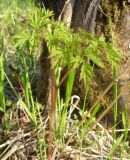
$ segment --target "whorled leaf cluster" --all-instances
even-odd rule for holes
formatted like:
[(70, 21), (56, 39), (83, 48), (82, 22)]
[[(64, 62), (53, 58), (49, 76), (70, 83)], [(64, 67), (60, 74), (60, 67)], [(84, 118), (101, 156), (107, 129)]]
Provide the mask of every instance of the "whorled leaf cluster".
[(80, 75), (80, 79), (83, 79), (86, 85), (90, 84), (93, 73), (93, 68), (91, 64), (93, 63), (102, 68), (106, 66), (105, 64), (106, 62), (115, 66), (116, 66), (122, 57), (121, 53), (114, 46), (112, 43), (106, 42), (105, 38), (102, 34), (99, 38), (96, 38), (92, 35), (82, 30), (75, 32), (71, 28), (66, 27), (64, 23), (57, 21), (53, 20), (53, 13), (48, 10), (36, 8), (35, 7), (31, 10), (25, 10), (26, 14), (22, 13), (17, 14), (13, 13), (15, 18), (13, 18), (14, 22), (13, 24), (7, 24), (6, 29), (12, 27), (13, 34), (9, 33), (10, 45), (12, 45), (15, 50), (24, 48), (29, 53), (36, 54), (37, 50), (40, 46), (42, 40), (46, 41), (50, 53), (49, 58), (51, 58), (52, 64), (54, 68), (59, 67), (63, 68), (69, 65), (69, 66), (73, 67), (74, 70), (80, 67), (81, 69)]

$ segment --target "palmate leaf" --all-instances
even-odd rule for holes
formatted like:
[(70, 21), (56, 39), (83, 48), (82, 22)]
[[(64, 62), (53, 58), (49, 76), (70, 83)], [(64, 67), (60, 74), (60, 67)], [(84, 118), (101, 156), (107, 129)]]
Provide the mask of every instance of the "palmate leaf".
[(66, 60), (64, 55), (62, 51), (58, 48), (53, 47), (52, 49), (51, 47), (51, 53), (50, 57), (52, 60), (53, 64), (52, 64), (54, 68), (57, 67), (64, 67), (66, 64)]
[(31, 10), (32, 11), (28, 13), (28, 18), (29, 16), (28, 23), (29, 25), (36, 30), (41, 29), (46, 25), (50, 23), (51, 19), (49, 19), (53, 16), (53, 12), (51, 12), (47, 10), (47, 11), (44, 9), (33, 8), (35, 9)]
[(93, 71), (92, 68), (89, 63), (83, 62), (82, 67), (81, 65), (80, 79), (80, 80), (84, 80), (85, 85), (87, 90), (89, 89), (90, 83), (93, 75)]
[(106, 43), (106, 47), (105, 48), (107, 56), (107, 58), (109, 62), (110, 63), (114, 66), (117, 66), (119, 62), (123, 57), (123, 56), (120, 51), (116, 48), (114, 47), (112, 43)]
[(30, 36), (29, 32), (24, 32), (16, 34), (13, 38), (14, 38), (15, 41), (16, 39), (15, 48), (20, 47), (18, 48), (22, 48), (27, 41), (29, 40), (31, 35)]
[(98, 66), (101, 66), (99, 67), (104, 68), (104, 65), (101, 58), (95, 51), (90, 51), (92, 52), (87, 52), (87, 57), (91, 60)]
[(49, 25), (49, 30), (47, 31), (46, 38), (50, 43), (50, 45), (52, 45), (56, 47), (60, 46), (62, 49), (62, 47), (66, 47), (70, 42), (71, 44), (71, 39), (73, 38), (70, 38), (74, 35), (70, 32), (70, 29), (66, 27), (63, 23), (59, 22), (54, 22), (53, 25)]
[(95, 38), (94, 36), (89, 33), (87, 33), (83, 31), (80, 31), (82, 32), (78, 34), (81, 36), (80, 39), (82, 41), (79, 41), (79, 46), (82, 46), (80, 47), (81, 49), (81, 53), (82, 51), (81, 55), (86, 59), (87, 58), (89, 59), (98, 66), (104, 68), (104, 64), (101, 56), (99, 53), (100, 53), (100, 45), (103, 43), (105, 43), (105, 38), (102, 36), (99, 37), (99, 39)]
[(20, 34), (16, 34), (14, 37), (15, 42), (16, 40), (15, 47), (15, 48), (19, 47), (21, 49), (24, 45), (28, 43), (29, 45), (29, 50), (31, 54), (33, 50), (33, 49), (37, 47), (39, 45), (40, 37), (41, 36), (39, 36), (34, 32), (35, 33), (28, 32), (24, 32)]
[(73, 56), (71, 60), (72, 60), (71, 63), (74, 64), (75, 68), (80, 68), (78, 67), (82, 64), (83, 60), (81, 56), (80, 55), (81, 54), (76, 55), (75, 57)]
[(105, 42), (105, 38), (102, 34), (98, 39), (98, 43), (101, 44), (107, 43)]
[(65, 26), (60, 22), (56, 23), (57, 22), (53, 22), (52, 24), (47, 25), (47, 28), (45, 36), (46, 39), (50, 48), (54, 47), (58, 47), (59, 44), (65, 44), (65, 37), (67, 33)]

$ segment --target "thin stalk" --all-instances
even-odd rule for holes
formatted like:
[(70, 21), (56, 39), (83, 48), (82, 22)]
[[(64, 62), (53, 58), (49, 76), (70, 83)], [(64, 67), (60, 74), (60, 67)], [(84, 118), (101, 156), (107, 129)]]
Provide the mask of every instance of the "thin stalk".
[[(115, 81), (114, 88), (113, 90), (115, 103), (114, 106), (114, 126), (116, 126), (117, 120), (117, 110), (118, 104), (117, 100), (118, 92), (118, 83), (119, 82)], [(117, 77), (117, 69), (115, 66), (113, 71), (114, 75), (114, 79), (118, 78)], [(114, 134), (115, 136), (115, 132), (114, 130)]]
[[(117, 118), (117, 110), (118, 104), (117, 100), (118, 92), (118, 83), (119, 82), (115, 81), (113, 89), (113, 96), (115, 101), (114, 108), (114, 126), (116, 126)], [(111, 20), (109, 17), (110, 29), (112, 37), (113, 48), (114, 47), (115, 47), (114, 33), (113, 32), (112, 27)], [(113, 66), (113, 73), (114, 79), (117, 79), (117, 67), (115, 66)], [(114, 132), (114, 136), (116, 136), (115, 133), (115, 129)]]
[(6, 111), (5, 98), (4, 83), (4, 55), (3, 54), (5, 53), (2, 53), (1, 57), (0, 55), (0, 109), (3, 111), (4, 115), (4, 123), (6, 130), (7, 133), (8, 126), (7, 122), (8, 120)]
[[(114, 83), (113, 92), (115, 102), (114, 107), (114, 126), (118, 125), (116, 123), (117, 119), (118, 105), (117, 97), (118, 93), (118, 81), (117, 81)], [(112, 28), (112, 25), (110, 17), (103, 12), (101, 8), (100, 7), (101, 12), (107, 17), (109, 21), (111, 34), (112, 36), (112, 41), (114, 47), (115, 45), (114, 36)], [(124, 111), (123, 111), (122, 116), (124, 118), (122, 118), (124, 122), (123, 121), (124, 129), (125, 127), (127, 130), (126, 123), (127, 119), (126, 121), (127, 113), (124, 113), (128, 111)], [(117, 69), (118, 68), (114, 67), (113, 76), (114, 74), (114, 79), (117, 80), (119, 79), (119, 76), (117, 76)], [(126, 69), (130, 66), (129, 65), (127, 61), (126, 66), (124, 70), (120, 75), (122, 75), (122, 73), (126, 70), (128, 70)], [(124, 110), (125, 110), (126, 105), (125, 107), (124, 105)], [(127, 132), (126, 135), (125, 137), (127, 137)], [(117, 130), (113, 131), (116, 132), (116, 131)]]
[(49, 96), (51, 100), (50, 103), (50, 105), (48, 105), (50, 110), (49, 113), (49, 136), (48, 151), (48, 156), (47, 154), (48, 160), (51, 160), (53, 152), (53, 146), (52, 146), (54, 143), (53, 135), (54, 131), (54, 118), (56, 106), (57, 94), (57, 90), (55, 78), (54, 73), (54, 72), (51, 68), (50, 77), (51, 81), (50, 84), (51, 82), (50, 87), (50, 92)]
[(71, 68), (70, 67), (68, 71), (67, 69), (67, 71), (62, 78), (59, 83), (58, 88), (60, 88), (60, 87), (64, 81), (65, 81), (69, 74), (69, 73), (73, 71), (74, 67), (74, 64)]
[(53, 152), (53, 148), (52, 146), (54, 139), (53, 140), (54, 126), (54, 119), (56, 107), (56, 103), (57, 99), (58, 89), (64, 81), (68, 76), (68, 75), (72, 70), (74, 66), (72, 66), (65, 74), (59, 83), (59, 84), (57, 87), (55, 78), (54, 73), (54, 71), (51, 66), (50, 79), (50, 91), (49, 95), (50, 99), (50, 103), (48, 100), (48, 105), (50, 110), (49, 113), (49, 119), (50, 117), (49, 124), (49, 136), (48, 151), (48, 155), (47, 153), (48, 160), (51, 160)]
[(1, 48), (0, 48), (2, 52), (0, 56), (0, 107), (4, 114), (4, 123), (6, 131), (7, 134), (8, 126), (8, 121), (6, 109), (5, 99), (5, 95), (4, 80), (5, 79), (4, 72), (4, 67), (5, 53), (4, 41), (4, 37), (0, 37), (2, 38), (1, 44)]

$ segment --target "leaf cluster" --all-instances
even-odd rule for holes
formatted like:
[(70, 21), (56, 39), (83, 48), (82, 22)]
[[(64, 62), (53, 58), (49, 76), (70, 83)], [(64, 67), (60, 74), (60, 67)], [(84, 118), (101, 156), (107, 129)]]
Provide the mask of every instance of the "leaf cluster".
[(71, 29), (65, 26), (62, 22), (54, 21), (53, 17), (53, 13), (44, 9), (46, 8), (40, 9), (35, 7), (33, 10), (26, 10), (25, 13), (15, 15), (14, 24), (15, 22), (15, 29), (17, 25), (16, 31), (11, 38), (14, 44), (14, 48), (19, 48), (19, 49), (23, 48), (27, 49), (29, 53), (35, 54), (36, 50), (40, 45), (42, 40), (46, 41), (50, 52), (50, 57), (52, 64), (54, 68), (59, 67), (63, 68), (67, 66), (73, 67), (74, 70), (78, 68), (82, 69), (81, 70), (80, 75), (80, 80), (83, 79), (87, 87), (90, 83), (92, 78), (93, 72), (93, 68), (90, 62), (100, 67), (104, 68), (106, 62), (113, 66), (117, 66), (118, 62), (121, 60), (122, 56), (118, 49), (113, 46), (112, 43), (107, 42), (102, 34), (99, 38), (97, 38), (90, 34), (82, 30), (75, 32)]

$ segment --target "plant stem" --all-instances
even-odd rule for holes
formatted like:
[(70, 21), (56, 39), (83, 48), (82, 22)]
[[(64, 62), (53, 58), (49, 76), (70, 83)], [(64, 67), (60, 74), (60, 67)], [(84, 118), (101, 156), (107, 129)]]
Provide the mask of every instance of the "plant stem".
[(72, 73), (73, 68), (74, 70), (74, 65), (68, 70), (67, 71), (62, 78), (59, 83), (58, 88), (59, 88), (68, 76), (71, 71)]
[(53, 151), (53, 145), (52, 147), (53, 143), (54, 139), (53, 140), (54, 126), (54, 118), (56, 106), (57, 94), (57, 90), (55, 78), (53, 69), (51, 69), (50, 76), (51, 81), (49, 82), (51, 83), (50, 86), (50, 91), (49, 98), (50, 96), (50, 101), (49, 110), (50, 108), (49, 115), (49, 136), (48, 151), (48, 156), (47, 154), (48, 160), (51, 160)]
[[(117, 118), (117, 103), (118, 89), (118, 83), (116, 80), (114, 86), (114, 92), (113, 90), (114, 96), (114, 101), (115, 99), (114, 108), (114, 126), (116, 126)], [(114, 67), (114, 72), (113, 70), (114, 75), (114, 79), (118, 78), (117, 77), (117, 69), (118, 68)]]

